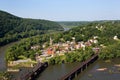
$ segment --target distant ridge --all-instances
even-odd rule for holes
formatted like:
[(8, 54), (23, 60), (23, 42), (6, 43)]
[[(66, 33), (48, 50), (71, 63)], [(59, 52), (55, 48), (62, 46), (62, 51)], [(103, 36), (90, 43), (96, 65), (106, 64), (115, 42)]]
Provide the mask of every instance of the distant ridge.
[(21, 18), (13, 15), (7, 12), (3, 11), (0, 10), (0, 46), (8, 43), (11, 42), (15, 41), (22, 38), (33, 36), (47, 33), (51, 31), (62, 31), (65, 29), (62, 26), (55, 22), (47, 20), (35, 19), (31, 19)]

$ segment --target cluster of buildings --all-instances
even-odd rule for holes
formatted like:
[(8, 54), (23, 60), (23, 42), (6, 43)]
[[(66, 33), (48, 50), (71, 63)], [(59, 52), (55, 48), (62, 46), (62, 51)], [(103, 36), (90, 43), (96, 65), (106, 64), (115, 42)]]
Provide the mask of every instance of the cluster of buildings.
[[(50, 37), (50, 44), (49, 42), (50, 46), (49, 47), (43, 50), (41, 50), (42, 54), (41, 56), (44, 57), (50, 56), (53, 57), (55, 55), (64, 55), (64, 53), (67, 53), (71, 51), (75, 51), (74, 50), (82, 48), (84, 51), (86, 46), (92, 46), (90, 45), (98, 43), (97, 38), (99, 37), (95, 36), (94, 35), (93, 39), (91, 39), (86, 42), (80, 41), (82, 42), (75, 42), (75, 38), (73, 36), (72, 40), (73, 39), (72, 41), (68, 41), (64, 43), (60, 42), (58, 43), (54, 43), (53, 45), (53, 41)], [(31, 49), (34, 49), (32, 50), (37, 49), (40, 47), (36, 45), (37, 46), (32, 46)], [(45, 47), (45, 45), (42, 46)]]

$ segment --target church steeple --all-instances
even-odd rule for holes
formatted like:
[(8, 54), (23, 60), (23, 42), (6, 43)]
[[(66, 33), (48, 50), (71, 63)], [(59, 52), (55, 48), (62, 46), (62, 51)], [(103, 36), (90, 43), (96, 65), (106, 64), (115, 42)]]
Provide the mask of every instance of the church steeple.
[(51, 37), (50, 38), (50, 46), (53, 45), (53, 41)]
[(75, 38), (76, 37), (72, 37), (74, 44), (76, 43)]

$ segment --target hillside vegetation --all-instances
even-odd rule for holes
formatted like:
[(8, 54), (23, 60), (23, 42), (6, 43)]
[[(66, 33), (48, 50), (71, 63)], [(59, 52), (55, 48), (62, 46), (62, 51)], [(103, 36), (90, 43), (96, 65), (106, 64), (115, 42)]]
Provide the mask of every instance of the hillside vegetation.
[[(120, 38), (120, 31), (119, 33), (120, 25), (120, 21), (104, 21), (102, 22), (92, 22), (88, 24), (86, 24), (82, 26), (71, 29), (70, 30), (63, 33), (64, 35), (65, 36), (72, 37), (72, 36), (76, 38), (76, 41), (87, 41), (89, 39), (95, 37), (93, 36), (98, 36), (99, 42), (99, 44), (103, 44), (107, 45), (107, 42), (109, 45), (109, 42), (113, 41), (113, 37), (116, 36), (119, 38)], [(71, 39), (66, 38), (69, 40)]]
[(0, 11), (0, 46), (4, 45), (11, 42), (18, 40), (22, 38), (30, 37), (32, 36), (39, 35), (47, 33), (54, 31), (61, 31), (65, 30), (57, 23), (52, 21), (45, 20), (35, 19), (28, 19), (17, 17), (6, 12), (2, 11)]
[[(22, 40), (21, 42), (15, 45), (8, 49), (7, 53), (6, 58), (8, 61), (11, 60), (15, 60), (19, 59), (19, 55), (20, 57), (21, 55), (29, 58), (34, 59), (34, 57), (35, 53), (40, 51), (41, 48), (42, 50), (42, 45), (45, 44), (48, 46), (49, 46), (49, 41), (50, 37), (52, 38), (54, 43), (70, 41), (72, 41), (72, 37), (75, 37), (76, 42), (84, 41), (85, 42), (89, 40), (89, 39), (93, 39), (93, 37), (97, 36), (98, 43), (94, 45), (92, 45), (92, 47), (99, 46), (97, 47), (102, 47), (101, 50), (100, 58), (107, 59), (105, 58), (109, 58), (120, 57), (120, 49), (119, 51), (120, 44), (119, 46), (120, 42), (119, 40), (120, 38), (120, 21), (100, 21), (95, 22), (92, 22), (88, 24), (83, 25), (78, 27), (73, 28), (68, 31), (55, 33), (51, 34), (40, 35), (33, 37)], [(30, 49), (31, 45), (32, 46), (34, 45), (40, 45), (40, 47), (39, 51), (35, 51)], [(116, 35), (117, 39), (113, 39)], [(72, 56), (75, 54), (69, 54)]]

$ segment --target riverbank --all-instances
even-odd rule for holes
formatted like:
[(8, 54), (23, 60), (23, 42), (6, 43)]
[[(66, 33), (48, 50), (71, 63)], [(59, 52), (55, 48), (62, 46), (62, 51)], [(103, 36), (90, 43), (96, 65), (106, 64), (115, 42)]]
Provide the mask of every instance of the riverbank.
[(15, 42), (14, 42), (1, 47), (0, 48), (0, 65), (1, 63), (0, 67), (0, 71), (6, 71), (7, 67), (7, 64), (5, 58), (5, 54), (7, 49), (11, 46), (19, 42), (19, 41)]

